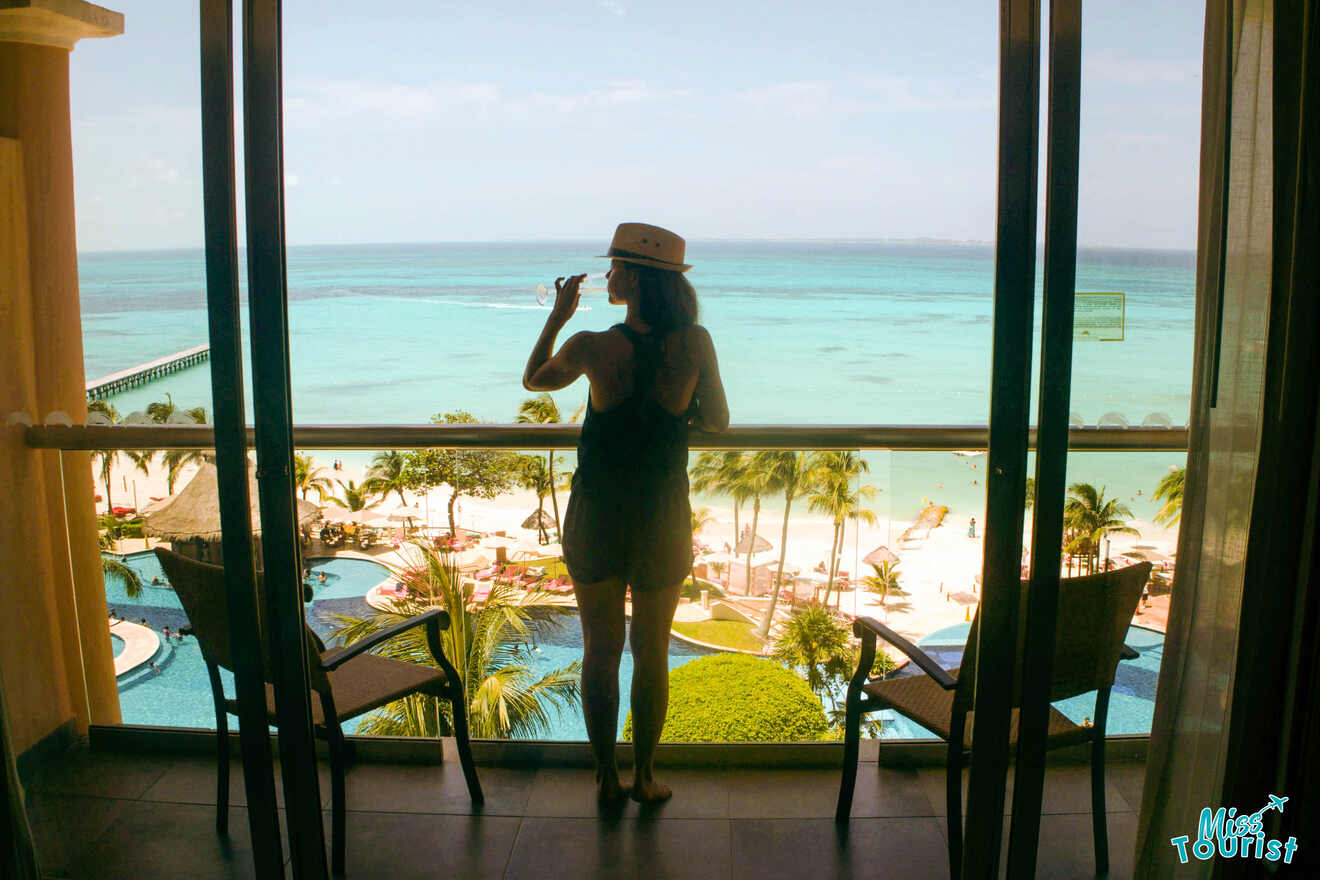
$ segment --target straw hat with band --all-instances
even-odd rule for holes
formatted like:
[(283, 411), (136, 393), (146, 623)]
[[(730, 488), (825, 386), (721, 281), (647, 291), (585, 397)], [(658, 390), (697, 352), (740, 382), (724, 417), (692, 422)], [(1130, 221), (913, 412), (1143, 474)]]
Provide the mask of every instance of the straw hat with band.
[(676, 234), (660, 227), (642, 223), (620, 223), (616, 229), (609, 251), (603, 257), (655, 268), (681, 272), (687, 272), (691, 266), (683, 262), (685, 254), (685, 240)]

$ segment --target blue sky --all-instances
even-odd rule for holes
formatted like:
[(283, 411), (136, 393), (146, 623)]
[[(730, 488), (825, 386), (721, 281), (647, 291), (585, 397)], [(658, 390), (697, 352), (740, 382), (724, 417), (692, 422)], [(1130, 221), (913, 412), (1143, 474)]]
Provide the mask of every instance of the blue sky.
[[(292, 244), (465, 240), (602, 239), (623, 219), (641, 219), (671, 227), (690, 238), (932, 238), (990, 240), (994, 230), (997, 4), (987, 1), (937, 4), (721, 2), (645, 4), (631, 0), (540, 3), (356, 2), (285, 0), (287, 235)], [(202, 235), (197, 3), (174, 0), (124, 0), (109, 4), (127, 16), (124, 36), (81, 42), (71, 56), (73, 132), (79, 244), (85, 250), (199, 247)], [(1180, 248), (1194, 247), (1203, 7), (1193, 2), (1152, 3), (1086, 3), (1079, 234), (1083, 244)]]

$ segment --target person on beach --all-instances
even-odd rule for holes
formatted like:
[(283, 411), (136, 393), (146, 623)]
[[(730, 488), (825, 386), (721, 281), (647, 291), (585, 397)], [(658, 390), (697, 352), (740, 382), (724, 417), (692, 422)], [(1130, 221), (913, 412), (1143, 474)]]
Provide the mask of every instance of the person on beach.
[[(581, 684), (584, 717), (596, 764), (597, 795), (601, 804), (619, 803), (626, 795), (641, 803), (664, 801), (672, 791), (654, 776), (653, 758), (665, 721), (668, 699), (668, 641), (681, 586), (691, 564), (691, 528), (687, 473), (689, 427), (719, 432), (728, 428), (728, 409), (711, 335), (698, 323), (696, 292), (684, 276), (685, 240), (667, 230), (637, 222), (618, 226), (608, 253), (607, 287), (610, 304), (627, 306), (625, 320), (602, 332), (577, 332), (555, 352), (556, 336), (576, 312), (582, 275), (556, 279), (556, 301), (528, 360), (522, 383), (531, 392), (563, 389), (585, 374), (590, 382), (588, 405), (577, 449), (578, 461), (563, 527), (564, 560), (573, 582), (585, 640)], [(629, 640), (634, 662), (631, 697), (635, 762), (631, 789), (621, 784), (615, 758), (619, 698), (618, 671), (626, 633), (625, 594), (631, 587), (633, 612)]]

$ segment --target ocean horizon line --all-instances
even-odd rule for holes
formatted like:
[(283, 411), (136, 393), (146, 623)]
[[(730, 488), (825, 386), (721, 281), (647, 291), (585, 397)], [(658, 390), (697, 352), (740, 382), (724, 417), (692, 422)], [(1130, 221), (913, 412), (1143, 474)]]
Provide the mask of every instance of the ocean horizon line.
[[(902, 245), (922, 247), (994, 248), (994, 241), (938, 238), (920, 236), (908, 238), (863, 237), (723, 237), (687, 238), (688, 245), (765, 244), (810, 245)], [(320, 250), (334, 248), (393, 248), (439, 246), (526, 245), (533, 246), (582, 244), (588, 247), (603, 247), (601, 239), (568, 237), (564, 238), (455, 239), (437, 240), (291, 243), (286, 245), (288, 250)], [(1195, 255), (1195, 247), (1153, 247), (1110, 244), (1078, 243), (1078, 253), (1095, 252)], [(204, 253), (204, 245), (192, 246), (119, 249), (79, 249), (78, 258), (144, 254)], [(1037, 241), (1037, 262), (1043, 259), (1044, 241)], [(238, 251), (245, 252), (245, 247), (239, 244)]]

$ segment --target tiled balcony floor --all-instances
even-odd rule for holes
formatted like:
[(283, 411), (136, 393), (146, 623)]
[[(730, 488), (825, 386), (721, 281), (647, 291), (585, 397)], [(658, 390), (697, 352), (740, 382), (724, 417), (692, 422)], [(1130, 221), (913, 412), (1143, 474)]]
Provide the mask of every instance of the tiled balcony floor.
[[(840, 774), (831, 770), (673, 769), (662, 773), (676, 791), (672, 801), (650, 810), (631, 803), (615, 814), (601, 814), (594, 802), (590, 770), (479, 768), (488, 802), (474, 815), (457, 765), (399, 765), (359, 762), (348, 772), (348, 877), (529, 878), (661, 877), (670, 878), (915, 878), (947, 876), (943, 773), (937, 769), (897, 769), (861, 764), (852, 821), (845, 835), (838, 832), (832, 818)], [(214, 827), (215, 764), (209, 759), (80, 751), (38, 774), (28, 789), (29, 812), (47, 876), (77, 878), (196, 878), (252, 876), (241, 777), (235, 773), (228, 840), (217, 837)], [(1047, 774), (1038, 877), (1093, 877), (1088, 767), (1058, 763)], [(1144, 763), (1111, 762), (1107, 772), (1111, 877), (1130, 877)], [(322, 764), (323, 806), (329, 807), (328, 771)]]

